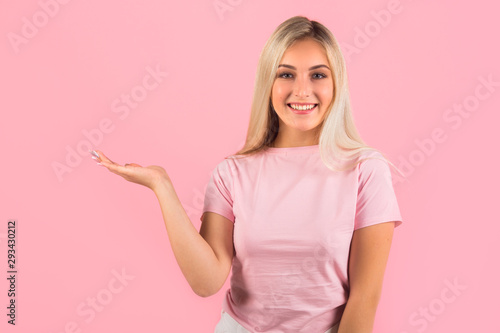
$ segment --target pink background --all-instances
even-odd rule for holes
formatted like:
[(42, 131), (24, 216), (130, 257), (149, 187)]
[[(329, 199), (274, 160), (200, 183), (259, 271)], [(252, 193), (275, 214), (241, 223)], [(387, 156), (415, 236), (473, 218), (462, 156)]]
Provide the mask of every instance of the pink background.
[[(222, 300), (230, 281), (213, 297), (201, 298), (193, 293), (175, 261), (157, 199), (150, 189), (128, 182), (100, 167), (84, 152), (59, 176), (53, 166), (67, 164), (68, 151), (87, 151), (88, 133), (92, 133), (93, 147), (103, 151), (116, 162), (162, 165), (172, 178), (176, 191), (195, 227), (199, 230), (204, 190), (214, 166), (242, 146), (246, 135), (257, 60), (264, 44), (277, 25), (293, 15), (304, 15), (325, 24), (340, 42), (347, 60), (353, 111), (358, 129), (367, 143), (383, 151), (409, 178), (394, 184), (405, 223), (396, 230), (374, 329), (375, 333), (454, 332), (491, 332), (498, 329), (499, 274), (494, 259), (499, 253), (497, 208), (499, 179), (491, 142), (498, 142), (500, 72), (498, 5), (492, 1), (314, 1), (212, 0), (192, 2), (170, 1), (68, 1), (55, 7), (56, 0), (2, 1), (0, 8), (1, 59), (0, 64), (1, 141), (0, 204), (1, 332), (212, 332), (219, 319)], [(16, 327), (7, 324), (7, 220), (18, 220), (17, 236)], [(143, 79), (155, 68), (163, 74), (143, 88)], [(130, 108), (119, 98), (127, 94), (136, 96), (137, 104)], [(99, 311), (91, 310), (88, 301), (98, 298)], [(124, 272), (129, 278), (121, 284), (113, 277)], [(218, 14), (215, 4), (230, 9)]]

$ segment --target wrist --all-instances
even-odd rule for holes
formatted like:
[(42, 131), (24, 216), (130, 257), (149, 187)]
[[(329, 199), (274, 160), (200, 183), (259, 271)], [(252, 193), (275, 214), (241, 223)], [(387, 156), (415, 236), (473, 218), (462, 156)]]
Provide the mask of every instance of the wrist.
[(173, 190), (173, 186), (170, 180), (171, 179), (169, 179), (165, 177), (162, 177), (158, 180), (157, 180), (151, 188), (155, 194), (157, 196), (166, 191), (170, 191)]

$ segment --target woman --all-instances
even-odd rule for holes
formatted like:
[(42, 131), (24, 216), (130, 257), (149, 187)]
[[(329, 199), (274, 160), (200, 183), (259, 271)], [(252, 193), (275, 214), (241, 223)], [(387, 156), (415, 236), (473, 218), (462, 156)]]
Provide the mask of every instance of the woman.
[(245, 146), (235, 154), (227, 157), (214, 169), (206, 190), (201, 226), (199, 234), (185, 212), (164, 169), (159, 166), (142, 167), (134, 163), (119, 166), (99, 151), (92, 153), (99, 164), (128, 180), (151, 188), (159, 200), (174, 255), (185, 277), (196, 294), (205, 297), (216, 294), (224, 284), (232, 268), (231, 288), (227, 290), (215, 332), (252, 332), (367, 333), (372, 331), (394, 229), (401, 224), (402, 220), (392, 184), (389, 163), (382, 153), (364, 143), (356, 130), (350, 108), (345, 63), (336, 39), (324, 25), (297, 15), (280, 24), (265, 45), (259, 60), (249, 126)]

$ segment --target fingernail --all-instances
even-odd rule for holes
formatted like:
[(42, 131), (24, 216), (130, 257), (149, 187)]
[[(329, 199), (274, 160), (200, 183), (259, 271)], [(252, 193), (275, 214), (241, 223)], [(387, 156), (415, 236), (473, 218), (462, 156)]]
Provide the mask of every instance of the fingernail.
[(97, 152), (93, 151), (95, 150), (90, 150), (92, 151), (89, 151), (92, 155), (98, 158), (100, 158), (100, 157)]
[(92, 156), (91, 155), (92, 159), (97, 160), (98, 160), (100, 159), (94, 156)]
[(101, 163), (97, 163), (97, 165), (102, 166), (103, 166), (105, 165)]

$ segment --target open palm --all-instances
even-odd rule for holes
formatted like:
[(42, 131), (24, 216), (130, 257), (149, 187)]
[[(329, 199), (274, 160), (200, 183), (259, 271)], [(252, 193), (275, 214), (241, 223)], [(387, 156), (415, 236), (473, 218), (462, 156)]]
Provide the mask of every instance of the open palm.
[(171, 181), (164, 169), (160, 166), (153, 165), (145, 167), (135, 163), (128, 163), (124, 165), (121, 165), (112, 161), (100, 150), (91, 151), (92, 158), (98, 162), (98, 164), (104, 166), (110, 171), (121, 176), (128, 181), (133, 182), (148, 187), (154, 191), (159, 184), (163, 181)]

